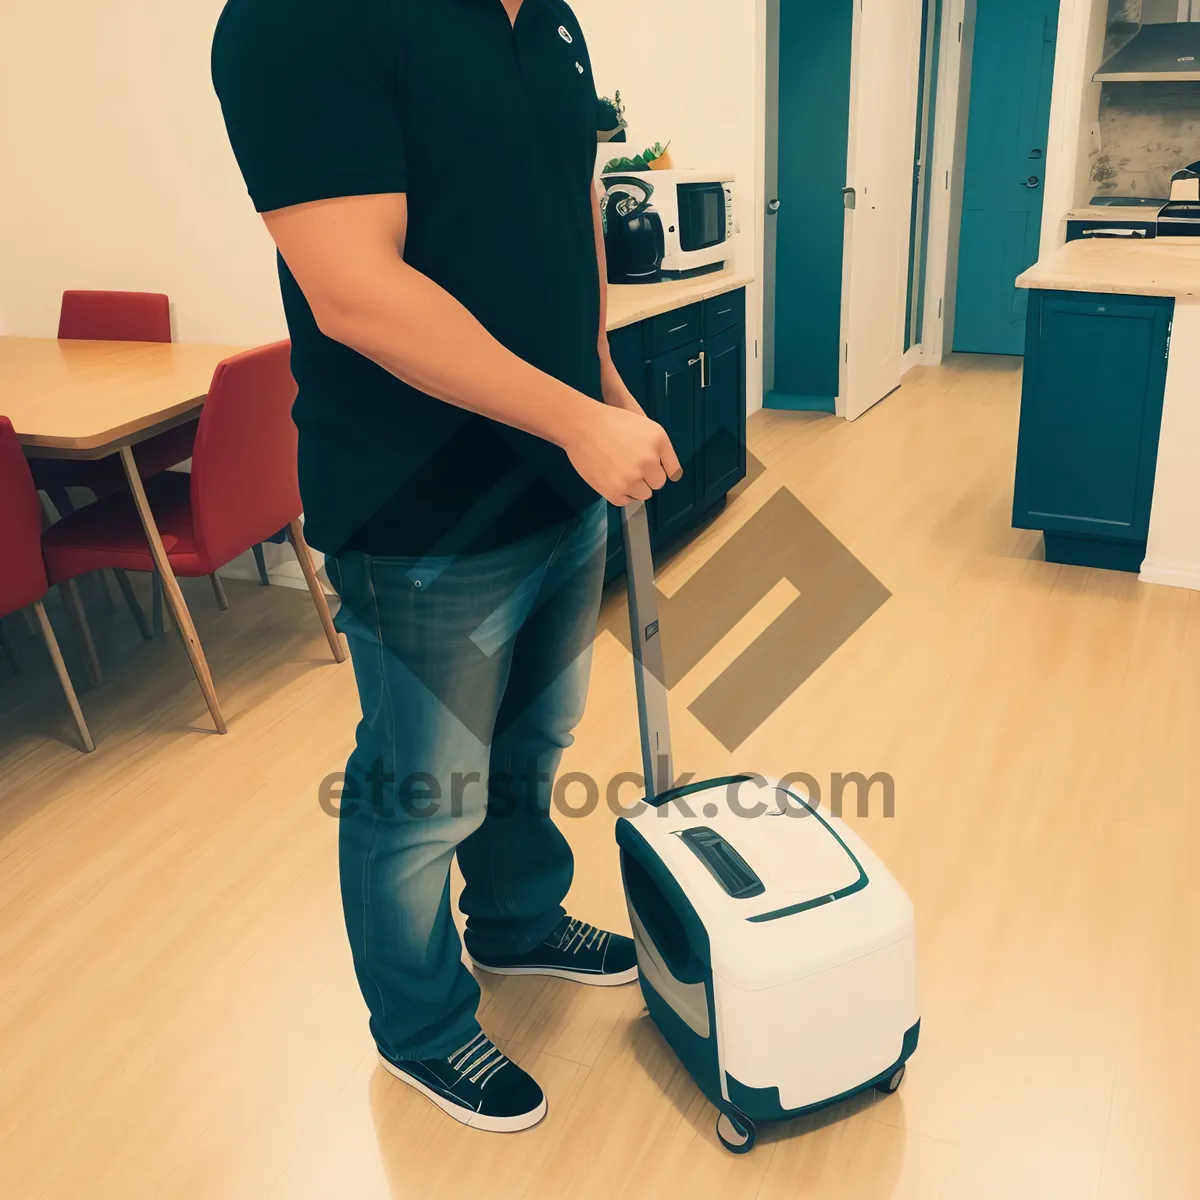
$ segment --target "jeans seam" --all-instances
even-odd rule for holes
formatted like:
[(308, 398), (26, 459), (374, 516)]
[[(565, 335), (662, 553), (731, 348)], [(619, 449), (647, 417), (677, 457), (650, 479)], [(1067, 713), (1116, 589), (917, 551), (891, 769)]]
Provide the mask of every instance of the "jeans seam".
[[(373, 877), (378, 850), (380, 813), (373, 814), (370, 850), (365, 857), (360, 884), (360, 900), (363, 906), (364, 918), (363, 949), (363, 968), (379, 999), (381, 1032), (386, 1022), (386, 997), (371, 969), (371, 927), (368, 881)], [(395, 763), (395, 728), (392, 720), (393, 708), (387, 681), (385, 651), (379, 606), (371, 559), (365, 558), (367, 584), (374, 612), (375, 628), (379, 658), (380, 680), (388, 729), (389, 763)]]

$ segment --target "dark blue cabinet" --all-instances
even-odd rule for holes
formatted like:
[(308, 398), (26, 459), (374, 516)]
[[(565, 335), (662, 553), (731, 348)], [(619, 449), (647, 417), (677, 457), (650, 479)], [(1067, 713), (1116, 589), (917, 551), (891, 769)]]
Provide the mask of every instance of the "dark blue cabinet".
[(699, 426), (701, 430), (701, 442), (696, 464), (697, 486), (700, 492), (699, 509), (705, 511), (721, 500), (746, 474), (745, 414), (746, 410), (746, 364), (744, 326), (735, 326), (706, 339), (704, 361), (705, 375), (701, 389)]
[(1152, 502), (1174, 301), (1163, 298), (1035, 291), (1030, 298), (1013, 525), (1045, 531), (1047, 561), (1137, 571), (1144, 559)]
[[(623, 378), (648, 415), (665, 427), (685, 471), (682, 480), (668, 484), (652, 498), (648, 507), (651, 540), (656, 548), (679, 537), (711, 511), (746, 474), (746, 353), (744, 289), (661, 315), (610, 334), (610, 349)], [(607, 578), (611, 579), (625, 568), (619, 510), (610, 507)]]
[(702, 443), (701, 373), (703, 364), (699, 342), (657, 356), (651, 363), (652, 389), (648, 414), (667, 430), (684, 472), (682, 479), (669, 483), (650, 500), (649, 515), (652, 533), (661, 541), (673, 538), (695, 522), (700, 512), (700, 483), (697, 473), (697, 449)]

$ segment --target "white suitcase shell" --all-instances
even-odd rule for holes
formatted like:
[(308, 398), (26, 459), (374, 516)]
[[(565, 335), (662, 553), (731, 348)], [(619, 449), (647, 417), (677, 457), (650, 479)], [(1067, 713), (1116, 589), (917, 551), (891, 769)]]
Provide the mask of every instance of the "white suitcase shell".
[[(744, 775), (660, 792), (645, 811), (616, 825), (623, 875), (647, 1008), (666, 1038), (723, 1117), (717, 1128), (728, 1149), (745, 1152), (754, 1144), (754, 1121), (795, 1116), (873, 1087), (894, 1092), (919, 1036), (913, 909), (909, 898), (878, 857), (845, 823), (810, 805), (803, 790)], [(643, 546), (644, 513), (626, 511), (625, 530), (646, 777), (670, 780), (669, 738), (657, 621), (645, 583), (649, 565), (648, 538)]]

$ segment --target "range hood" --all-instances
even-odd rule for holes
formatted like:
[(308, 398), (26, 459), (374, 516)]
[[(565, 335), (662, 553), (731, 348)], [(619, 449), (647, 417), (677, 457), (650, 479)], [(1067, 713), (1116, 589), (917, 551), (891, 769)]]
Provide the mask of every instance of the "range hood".
[(1143, 0), (1141, 25), (1137, 33), (1108, 59), (1093, 78), (1098, 82), (1200, 81), (1200, 0)]

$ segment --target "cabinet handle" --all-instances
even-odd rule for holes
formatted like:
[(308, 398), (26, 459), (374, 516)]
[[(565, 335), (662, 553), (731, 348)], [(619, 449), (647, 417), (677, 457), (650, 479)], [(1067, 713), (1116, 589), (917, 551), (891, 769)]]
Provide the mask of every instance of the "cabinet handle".
[(700, 365), (700, 383), (702, 388), (707, 388), (709, 384), (706, 378), (706, 361), (707, 357), (706, 352), (702, 350), (697, 358), (689, 360), (688, 366)]

